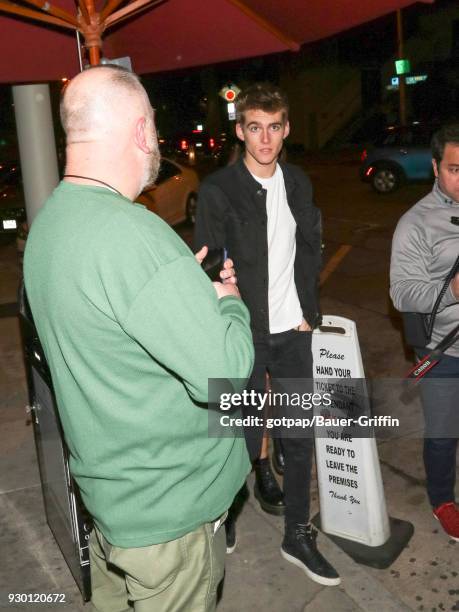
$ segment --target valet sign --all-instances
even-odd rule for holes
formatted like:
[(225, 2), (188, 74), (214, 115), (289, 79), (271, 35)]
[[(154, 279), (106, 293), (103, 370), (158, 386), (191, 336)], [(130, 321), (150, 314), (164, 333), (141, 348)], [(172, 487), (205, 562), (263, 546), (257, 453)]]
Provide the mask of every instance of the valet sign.
[(321, 527), (326, 533), (374, 547), (384, 544), (390, 536), (390, 530), (375, 439), (372, 435), (370, 408), (355, 323), (345, 318), (334, 316), (323, 316), (323, 325), (313, 333), (312, 343), (315, 393), (330, 393), (332, 400), (331, 405), (315, 407), (316, 462), (319, 486)]

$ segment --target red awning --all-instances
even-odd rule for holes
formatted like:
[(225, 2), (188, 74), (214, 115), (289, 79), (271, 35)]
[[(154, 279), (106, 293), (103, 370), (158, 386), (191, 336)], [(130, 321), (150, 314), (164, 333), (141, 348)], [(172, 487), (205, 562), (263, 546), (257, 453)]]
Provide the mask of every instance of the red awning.
[[(165, 0), (159, 4), (142, 12), (110, 30), (104, 38), (104, 54), (109, 57), (130, 56), (135, 72), (142, 73), (176, 69), (283, 51), (329, 36), (414, 3), (409, 0), (243, 0)], [(0, 12), (0, 58), (0, 82), (25, 82), (52, 80), (73, 76), (78, 70), (76, 32), (60, 29), (50, 24), (37, 23)], [(51, 0), (52, 4), (75, 14), (74, 3), (70, 0)], [(0, 0), (0, 7), (8, 6), (9, 0)]]

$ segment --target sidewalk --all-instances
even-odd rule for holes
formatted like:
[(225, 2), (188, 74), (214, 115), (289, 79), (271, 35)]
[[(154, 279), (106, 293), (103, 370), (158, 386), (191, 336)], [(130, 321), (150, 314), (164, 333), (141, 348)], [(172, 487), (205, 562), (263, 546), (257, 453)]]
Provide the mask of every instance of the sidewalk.
[[(340, 587), (323, 587), (311, 581), (298, 569), (281, 558), (279, 551), (282, 535), (282, 519), (263, 514), (252, 494), (253, 475), (249, 479), (250, 496), (238, 520), (238, 544), (235, 552), (227, 558), (226, 576), (218, 612), (252, 612), (256, 610), (295, 612), (386, 612), (412, 610), (431, 612), (459, 609), (459, 543), (452, 542), (440, 531), (430, 512), (425, 493), (420, 440), (407, 435), (380, 442), (379, 451), (389, 513), (395, 517), (411, 521), (416, 529), (409, 546), (388, 570), (376, 570), (356, 564), (322, 534), (319, 538), (321, 550), (342, 576)], [(31, 424), (25, 411), (27, 400), (17, 320), (14, 316), (18, 270), (14, 245), (0, 246), (0, 423), (0, 547), (2, 562), (0, 566), (0, 609), (57, 610), (77, 612), (89, 609), (82, 604), (80, 596), (45, 520)], [(377, 313), (357, 313), (355, 308), (326, 299), (323, 304), (324, 312), (332, 312), (359, 320), (363, 345), (367, 331), (380, 329), (381, 351), (385, 345), (399, 348), (395, 341), (397, 332)], [(8, 593), (64, 593), (67, 602), (58, 604), (8, 604)], [(312, 513), (318, 511), (317, 490), (313, 490)], [(396, 406), (393, 415), (405, 407)]]

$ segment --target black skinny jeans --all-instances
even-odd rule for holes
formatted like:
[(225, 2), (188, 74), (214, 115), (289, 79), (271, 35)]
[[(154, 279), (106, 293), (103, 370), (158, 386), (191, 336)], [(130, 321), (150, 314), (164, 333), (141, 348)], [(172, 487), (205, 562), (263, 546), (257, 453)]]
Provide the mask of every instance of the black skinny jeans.
[[(266, 342), (255, 342), (255, 364), (247, 389), (261, 393), (266, 393), (266, 372), (271, 376), (271, 387), (274, 392), (304, 393), (312, 391), (312, 357), (311, 348), (312, 332), (289, 331), (269, 335)], [(286, 525), (309, 522), (310, 489), (313, 447), (313, 433), (312, 428), (310, 432), (300, 431), (301, 436), (290, 433), (291, 437), (284, 436), (282, 432), (273, 433), (281, 436), (285, 460), (284, 481), (285, 519)], [(245, 430), (249, 454), (252, 460), (259, 456), (263, 432), (261, 428)], [(282, 416), (282, 409), (277, 408), (275, 413), (269, 416)], [(261, 414), (252, 408), (246, 412), (253, 415)], [(290, 379), (287, 385), (283, 385), (280, 379)]]
[[(430, 503), (434, 508), (444, 503), (455, 501), (456, 463), (456, 456), (459, 434), (459, 358), (444, 355), (439, 363), (427, 373), (421, 383), (421, 396), (425, 422), (425, 435), (423, 456), (427, 480), (427, 490)], [(428, 350), (420, 350), (417, 357), (422, 357), (428, 354)]]

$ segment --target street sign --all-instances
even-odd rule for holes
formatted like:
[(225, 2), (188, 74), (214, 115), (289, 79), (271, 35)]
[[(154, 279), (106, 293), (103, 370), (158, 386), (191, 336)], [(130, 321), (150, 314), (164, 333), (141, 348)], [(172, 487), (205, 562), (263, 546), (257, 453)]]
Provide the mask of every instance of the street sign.
[(227, 102), (234, 102), (237, 96), (241, 90), (234, 84), (224, 86), (219, 92), (219, 95)]
[(428, 79), (427, 74), (423, 74), (421, 75), (413, 75), (406, 77), (406, 82), (408, 85), (415, 84), (419, 82), (422, 82)]
[[(375, 439), (361, 437), (348, 426), (345, 434), (336, 427), (327, 427), (324, 434), (323, 427), (316, 434), (316, 450), (320, 500), (322, 531), (353, 540), (369, 546), (379, 546), (385, 543), (390, 535), (389, 524)], [(330, 315), (322, 317), (324, 324), (313, 333), (312, 349), (313, 353), (315, 390), (320, 393), (324, 385), (336, 395), (351, 398), (358, 392), (364, 402), (365, 380), (355, 323), (347, 319)], [(329, 409), (331, 415), (336, 411)]]
[[(355, 323), (349, 319), (332, 315), (324, 315), (322, 325), (313, 332), (312, 341), (315, 393), (330, 393), (334, 399), (328, 408), (320, 407), (314, 408), (314, 416), (325, 420), (325, 427), (315, 425), (315, 439), (317, 474), (319, 487), (321, 528), (339, 546), (356, 561), (372, 567), (386, 568), (395, 560), (412, 536), (414, 529), (411, 523), (388, 517), (376, 442), (369, 426), (365, 426), (369, 437), (361, 437), (362, 432), (356, 423), (371, 415), (371, 406), (365, 378)], [(347, 415), (346, 425), (339, 418)], [(319, 521), (317, 515), (312, 522)]]
[(227, 107), (228, 116), (229, 120), (235, 120), (236, 118), (236, 113), (235, 106), (234, 102), (228, 102)]
[[(410, 75), (405, 78), (406, 85), (415, 85), (419, 83), (423, 82), (427, 80), (428, 76), (427, 74), (421, 74), (417, 75)], [(390, 90), (398, 89), (399, 85), (399, 77), (391, 77), (391, 81), (390, 85), (387, 85), (385, 89)]]
[(400, 59), (395, 61), (396, 74), (399, 75), (407, 74), (411, 71), (411, 67), (410, 62), (408, 59)]

